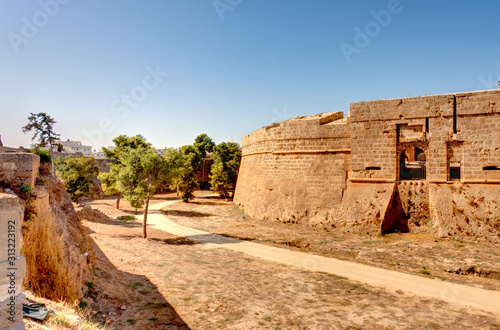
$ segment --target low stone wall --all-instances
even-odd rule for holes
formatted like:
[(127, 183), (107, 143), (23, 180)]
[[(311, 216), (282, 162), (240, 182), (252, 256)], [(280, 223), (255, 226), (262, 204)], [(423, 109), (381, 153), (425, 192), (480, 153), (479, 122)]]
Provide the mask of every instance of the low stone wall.
[(34, 187), (40, 164), (40, 160), (39, 156), (29, 153), (0, 153), (0, 181), (2, 181), (6, 184), (12, 185), (14, 187), (19, 187), (25, 184)]
[(24, 326), (22, 312), (22, 304), (26, 297), (21, 293), (22, 289), (22, 281), (26, 274), (26, 260), (20, 253), (22, 245), (21, 228), (23, 217), (23, 211), (17, 196), (0, 193), (0, 297), (0, 329), (16, 330), (25, 328)]

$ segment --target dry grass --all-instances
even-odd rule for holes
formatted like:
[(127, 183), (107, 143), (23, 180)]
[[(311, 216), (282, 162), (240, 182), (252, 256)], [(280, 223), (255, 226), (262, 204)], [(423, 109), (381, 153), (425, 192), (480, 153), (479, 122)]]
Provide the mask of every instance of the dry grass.
[(91, 310), (87, 309), (80, 309), (75, 302), (75, 304), (70, 304), (66, 302), (56, 302), (46, 299), (34, 296), (31, 292), (27, 291), (24, 292), (29, 299), (45, 305), (49, 309), (52, 311), (47, 317), (46, 321), (43, 323), (30, 319), (25, 318), (26, 329), (41, 329), (64, 330), (68, 329), (83, 330), (104, 330), (109, 329), (100, 323), (91, 321)]

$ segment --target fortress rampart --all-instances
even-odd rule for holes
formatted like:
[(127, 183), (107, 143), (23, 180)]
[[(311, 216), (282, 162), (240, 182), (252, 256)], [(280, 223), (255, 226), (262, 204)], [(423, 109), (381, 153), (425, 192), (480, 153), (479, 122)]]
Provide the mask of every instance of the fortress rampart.
[(341, 113), (329, 113), (306, 117), (300, 117), (266, 127), (256, 131), (242, 140), (243, 152), (235, 199), (245, 211), (254, 216), (289, 222), (295, 222), (308, 217), (319, 209), (326, 210), (340, 205), (342, 193), (346, 188), (346, 178), (349, 170), (350, 148), (350, 135), (346, 120)]
[(242, 139), (243, 157), (234, 200), (248, 215), (287, 222), (306, 221), (315, 225), (363, 233), (377, 233), (396, 230), (417, 232), (431, 231), (440, 236), (457, 236), (473, 239), (483, 237), (494, 242), (500, 242), (500, 90), (483, 91), (352, 103), (347, 118), (342, 118), (342, 112), (296, 118), (260, 129)]

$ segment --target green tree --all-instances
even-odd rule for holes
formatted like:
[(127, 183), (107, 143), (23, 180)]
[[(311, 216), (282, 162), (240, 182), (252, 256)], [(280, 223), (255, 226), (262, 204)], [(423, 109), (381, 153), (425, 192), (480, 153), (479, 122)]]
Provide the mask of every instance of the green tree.
[(139, 135), (129, 137), (126, 135), (121, 135), (112, 140), (115, 144), (114, 148), (102, 148), (104, 154), (106, 158), (115, 160), (115, 162), (110, 164), (110, 171), (106, 173), (102, 173), (98, 176), (102, 183), (102, 188), (105, 193), (109, 195), (117, 195), (116, 208), (119, 210), (122, 193), (117, 184), (118, 177), (123, 168), (120, 156), (132, 149), (133, 150), (141, 148), (147, 149), (151, 148), (151, 144), (147, 142), (143, 136)]
[(237, 143), (229, 142), (223, 142), (215, 146), (212, 156), (214, 162), (211, 168), (210, 182), (212, 191), (217, 192), (226, 199), (233, 196), (241, 159), (241, 148)]
[(122, 152), (119, 156), (121, 166), (118, 173), (115, 186), (122, 194), (125, 200), (129, 202), (132, 207), (139, 208), (145, 207), (143, 222), (143, 237), (147, 238), (147, 222), (149, 203), (151, 197), (155, 192), (158, 183), (165, 179), (166, 173), (165, 162), (163, 158), (159, 157), (154, 149), (140, 147), (136, 149), (129, 148), (128, 152)]
[(65, 182), (66, 190), (73, 201), (78, 204), (81, 197), (92, 195), (98, 187), (95, 177), (99, 174), (99, 170), (94, 159), (94, 158), (68, 156), (67, 158), (59, 157), (57, 159), (57, 169)]
[(168, 176), (172, 182), (171, 186), (176, 187), (181, 198), (185, 203), (193, 199), (194, 199), (194, 191), (198, 188), (197, 173), (199, 171), (201, 162), (201, 154), (198, 149), (191, 145), (186, 145), (178, 149), (172, 149), (167, 151), (165, 158), (167, 163), (166, 165), (168, 169)]
[(205, 183), (205, 172), (210, 172), (210, 169), (205, 168), (205, 160), (208, 156), (208, 153), (212, 153), (215, 144), (211, 138), (206, 134), (204, 133), (199, 135), (195, 138), (195, 142), (193, 145), (200, 153), (202, 157), (200, 161), (201, 176), (202, 190)]
[(193, 145), (199, 152), (200, 153), (202, 158), (208, 157), (207, 156), (207, 154), (213, 151), (214, 146), (215, 148), (215, 144), (213, 141), (207, 134), (204, 133), (199, 135), (195, 138), (195, 142)]
[(103, 191), (108, 195), (118, 195), (116, 203), (116, 207), (118, 210), (120, 206), (121, 194), (117, 187), (117, 178), (119, 173), (122, 166), (121, 164), (110, 164), (110, 172), (101, 172), (98, 176), (98, 178), (101, 182), (101, 186)]
[(34, 135), (31, 140), (39, 139), (36, 147), (37, 149), (49, 145), (51, 155), (52, 163), (52, 173), (55, 177), (55, 166), (53, 152), (53, 147), (55, 142), (59, 140), (60, 134), (56, 134), (53, 127), (56, 122), (51, 116), (43, 112), (37, 114), (31, 113), (27, 120), (29, 120), (28, 124), (22, 127), (22, 131), (25, 133), (32, 131), (34, 131)]

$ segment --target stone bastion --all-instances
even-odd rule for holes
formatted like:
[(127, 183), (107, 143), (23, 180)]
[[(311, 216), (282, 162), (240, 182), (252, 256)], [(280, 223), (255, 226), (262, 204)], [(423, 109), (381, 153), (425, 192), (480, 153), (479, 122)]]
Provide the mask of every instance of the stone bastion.
[(341, 111), (294, 118), (256, 130), (242, 139), (243, 155), (234, 200), (246, 214), (254, 217), (291, 223), (306, 222), (311, 225), (351, 232), (376, 234), (390, 231), (431, 232), (441, 237), (450, 236), (474, 240), (483, 239), (500, 244), (500, 90), (483, 91), (415, 97), (352, 103), (346, 118)]

